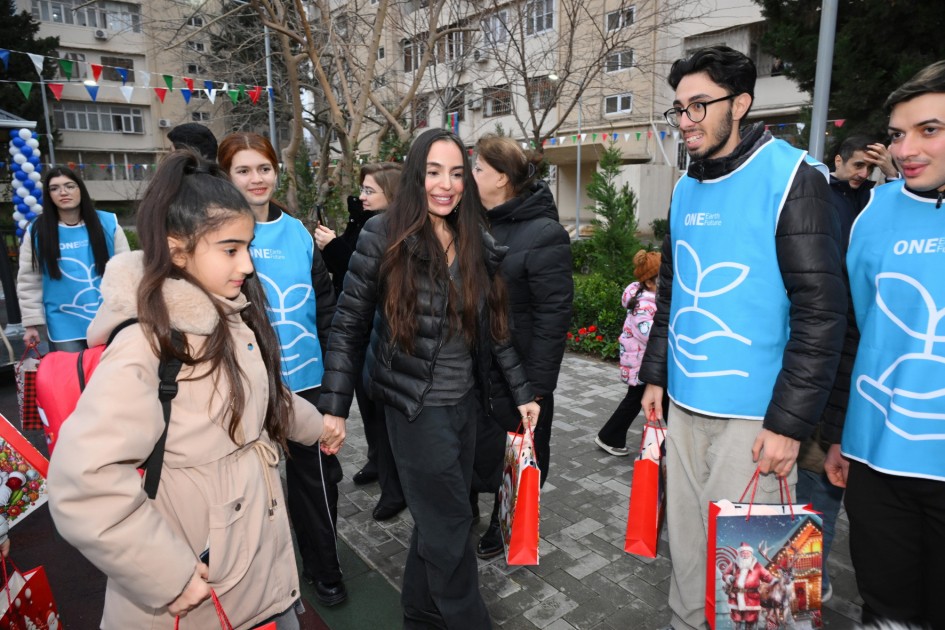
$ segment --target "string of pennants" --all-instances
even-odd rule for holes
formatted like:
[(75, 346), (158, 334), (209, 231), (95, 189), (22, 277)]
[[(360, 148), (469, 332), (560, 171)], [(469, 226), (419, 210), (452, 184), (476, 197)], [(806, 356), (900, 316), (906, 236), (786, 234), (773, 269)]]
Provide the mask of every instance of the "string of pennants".
[[(41, 79), (45, 59), (54, 59), (67, 81), (43, 81), (57, 101), (61, 100), (65, 86), (82, 86), (92, 101), (96, 101), (102, 87), (107, 90), (118, 89), (126, 101), (130, 104), (135, 90), (152, 90), (162, 104), (168, 93), (177, 89), (184, 101), (189, 103), (195, 92), (203, 92), (211, 103), (215, 103), (216, 96), (221, 93), (226, 94), (234, 104), (247, 97), (254, 105), (258, 103), (264, 91), (268, 93), (268, 98), (274, 101), (274, 92), (271, 86), (248, 86), (242, 83), (232, 87), (230, 83), (195, 79), (191, 77), (170, 74), (158, 73), (163, 81), (164, 86), (151, 86), (152, 72), (134, 69), (135, 85), (127, 85), (130, 72), (128, 68), (72, 60), (0, 48), (0, 59), (6, 72), (9, 66), (9, 58), (11, 53), (23, 54), (29, 57)], [(87, 63), (91, 71), (94, 83), (90, 84), (77, 80), (72, 82), (72, 76), (78, 63)], [(97, 86), (105, 67), (114, 70), (121, 80), (121, 86)], [(4, 83), (16, 83), (25, 98), (29, 98), (32, 88), (38, 82), (3, 80)], [(219, 83), (223, 83), (221, 88), (216, 87)]]
[[(72, 170), (78, 169), (83, 171), (88, 168), (93, 168), (97, 167), (103, 171), (110, 171), (116, 168), (132, 170), (135, 169), (142, 169), (146, 171), (157, 167), (157, 163), (128, 163), (127, 165), (123, 163), (82, 163), (70, 162), (66, 165)], [(60, 165), (62, 164), (40, 163), (36, 166), (45, 169)], [(5, 161), (0, 161), (0, 170), (8, 167), (9, 163)]]

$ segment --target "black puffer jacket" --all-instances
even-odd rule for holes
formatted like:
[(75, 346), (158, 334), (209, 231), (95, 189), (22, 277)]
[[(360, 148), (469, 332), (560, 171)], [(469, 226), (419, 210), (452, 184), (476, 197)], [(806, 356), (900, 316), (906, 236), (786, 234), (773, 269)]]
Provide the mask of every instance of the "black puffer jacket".
[[(569, 236), (558, 220), (558, 212), (550, 189), (546, 183), (538, 182), (523, 194), (487, 211), (492, 233), (498, 243), (509, 249), (502, 262), (500, 272), (508, 287), (513, 343), (524, 361), (528, 379), (537, 395), (546, 396), (555, 390), (571, 318), (574, 290)], [(509, 396), (508, 387), (504, 380), (492, 378), (493, 396)]]
[(371, 217), (375, 216), (377, 212), (361, 210), (349, 210), (349, 219), (344, 232), (333, 239), (321, 251), (321, 255), (326, 266), (331, 275), (336, 295), (340, 296), (343, 286), (343, 281), (347, 271), (350, 259), (354, 252), (361, 231), (364, 225)]
[[(804, 440), (812, 433), (821, 417), (836, 376), (846, 328), (847, 294), (841, 264), (838, 218), (831, 204), (831, 196), (825, 176), (808, 164), (801, 163), (779, 217), (776, 234), (777, 259), (790, 302), (789, 335), (781, 367), (763, 423), (764, 428), (797, 440)], [(657, 311), (640, 372), (642, 382), (665, 387), (667, 382), (667, 337), (674, 275), (672, 237), (668, 233), (663, 243)], [(758, 123), (743, 133), (743, 138), (733, 153), (721, 158), (692, 162), (687, 175), (701, 181), (715, 179), (732, 173), (763, 145), (773, 139), (763, 128), (763, 123)]]
[[(332, 326), (321, 393), (318, 408), (323, 413), (347, 417), (352, 400), (355, 381), (359, 376), (370, 331), (370, 347), (367, 358), (370, 394), (375, 401), (392, 406), (412, 421), (422, 409), (424, 397), (431, 387), (435, 363), (447, 332), (447, 287), (444, 282), (433, 288), (423, 274), (418, 281), (418, 332), (412, 353), (408, 354), (392, 343), (386, 320), (378, 307), (382, 299), (383, 288), (379, 278), (382, 259), (388, 245), (387, 214), (370, 219), (364, 226), (346, 276), (343, 291)], [(492, 344), (487, 309), (480, 308), (479, 339), (473, 351), (474, 370), (483, 400), (483, 407), (488, 409), (489, 371), (493, 355), (501, 366), (517, 405), (525, 404), (535, 398), (519, 358), (512, 344)], [(486, 262), (490, 275), (494, 275), (505, 252), (485, 230), (483, 236)], [(403, 246), (412, 247), (409, 239)]]

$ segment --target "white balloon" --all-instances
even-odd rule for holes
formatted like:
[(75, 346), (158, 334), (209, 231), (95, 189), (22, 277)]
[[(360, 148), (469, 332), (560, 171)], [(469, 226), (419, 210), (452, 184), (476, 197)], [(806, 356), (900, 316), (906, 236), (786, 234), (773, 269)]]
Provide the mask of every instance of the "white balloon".
[[(35, 171), (35, 165), (29, 162), (28, 162), (21, 164), (21, 170), (22, 170), (27, 173), (31, 173)], [(22, 156), (17, 156), (20, 157)]]
[(15, 156), (19, 154), (20, 154), (19, 148), (14, 145), (11, 144), (9, 148), (9, 152), (11, 156)]
[(38, 203), (30, 207), (30, 209), (33, 213), (37, 215), (42, 214), (43, 210), (43, 208), (42, 204)]
[(24, 230), (28, 227), (29, 223), (27, 220), (23, 219), (23, 220), (18, 221), (17, 225), (22, 229), (24, 229)]
[(42, 174), (34, 170), (34, 172), (28, 174), (28, 178), (35, 182), (39, 182), (42, 178)]
[(30, 193), (28, 189), (24, 186), (21, 186), (15, 190), (16, 194), (22, 199), (26, 199), (25, 198), (30, 195)]
[(34, 149), (38, 148), (39, 147), (39, 143), (38, 139), (32, 138), (30, 138), (30, 139), (26, 141), (26, 145)]
[(24, 198), (24, 202), (28, 207), (32, 207), (37, 204), (37, 200), (35, 196), (31, 195), (28, 195), (28, 196)]
[(23, 128), (18, 131), (18, 134), (20, 138), (24, 140), (28, 140), (32, 138), (32, 132), (28, 129)]
[(16, 211), (12, 215), (14, 220), (17, 224), (20, 220), (22, 220), (26, 217), (21, 213), (22, 212)]
[(13, 161), (18, 164), (22, 165), (28, 161), (27, 157), (25, 156), (21, 153), (17, 153), (17, 154), (13, 156)]

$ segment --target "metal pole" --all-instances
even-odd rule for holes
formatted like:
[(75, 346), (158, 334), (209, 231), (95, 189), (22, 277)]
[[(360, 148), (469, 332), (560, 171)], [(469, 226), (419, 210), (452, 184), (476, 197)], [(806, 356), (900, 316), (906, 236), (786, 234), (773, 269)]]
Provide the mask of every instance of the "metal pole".
[(54, 144), (52, 130), (53, 128), (49, 116), (47, 100), (45, 89), (45, 83), (43, 77), (40, 75), (40, 82), (43, 108), (44, 112), (44, 119), (46, 124), (48, 149), (49, 153), (49, 162), (51, 165), (55, 165), (56, 161), (54, 149)]
[(279, 145), (276, 130), (276, 126), (273, 97), (270, 92), (272, 89), (272, 71), (271, 50), (270, 31), (267, 25), (264, 24), (264, 36), (266, 61), (267, 93), (270, 141), (276, 152), (279, 157)]
[(578, 100), (577, 138), (578, 144), (577, 148), (576, 183), (576, 197), (575, 220), (576, 230), (575, 239), (581, 239), (580, 228), (581, 189), (581, 147), (583, 142), (581, 128), (582, 124), (581, 120), (582, 116), (582, 95), (579, 95)]
[(810, 155), (816, 159), (822, 162), (824, 152), (826, 124), (829, 101), (833, 53), (835, 37), (838, 0), (822, 0), (822, 6), (813, 103), (809, 150)]

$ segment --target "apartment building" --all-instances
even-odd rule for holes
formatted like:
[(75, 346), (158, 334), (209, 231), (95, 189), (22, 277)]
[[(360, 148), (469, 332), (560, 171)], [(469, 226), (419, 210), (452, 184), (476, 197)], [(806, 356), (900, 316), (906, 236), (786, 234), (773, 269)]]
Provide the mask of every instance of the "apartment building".
[(205, 91), (204, 81), (212, 79), (202, 65), (211, 38), (204, 28), (207, 18), (188, 4), (162, 0), (134, 3), (117, 0), (18, 0), (16, 8), (30, 12), (41, 24), (39, 36), (59, 36), (59, 74), (50, 82), (62, 85), (57, 99), (47, 85), (48, 111), (54, 125), (62, 137), (55, 149), (56, 162), (76, 169), (86, 181), (91, 196), (104, 207), (128, 207), (139, 195), (160, 157), (171, 148), (166, 133), (177, 124), (194, 121), (209, 125), (217, 134), (224, 133), (223, 119), (229, 99)]

